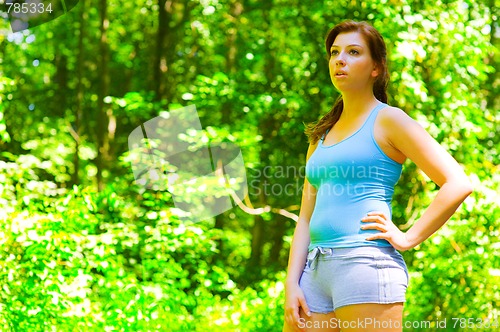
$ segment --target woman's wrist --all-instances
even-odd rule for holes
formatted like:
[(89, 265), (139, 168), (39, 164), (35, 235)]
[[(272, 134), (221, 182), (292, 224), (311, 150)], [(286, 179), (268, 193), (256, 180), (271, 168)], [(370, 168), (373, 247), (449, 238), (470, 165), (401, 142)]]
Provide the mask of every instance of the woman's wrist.
[(285, 288), (299, 286), (299, 280), (294, 278), (287, 278), (285, 281)]
[(423, 241), (419, 241), (417, 237), (413, 234), (412, 235), (411, 229), (404, 233), (404, 236), (409, 246), (408, 250), (409, 249), (411, 249), (415, 247)]

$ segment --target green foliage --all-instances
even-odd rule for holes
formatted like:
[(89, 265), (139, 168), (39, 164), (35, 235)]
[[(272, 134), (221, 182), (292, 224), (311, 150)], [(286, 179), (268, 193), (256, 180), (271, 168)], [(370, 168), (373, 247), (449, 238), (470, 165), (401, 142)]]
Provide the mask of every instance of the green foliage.
[[(389, 103), (407, 111), (463, 165), (476, 189), (445, 227), (414, 250), (404, 253), (411, 277), (404, 319), (413, 321), (461, 318), (498, 319), (500, 273), (499, 144), (498, 9), (493, 2), (461, 0), (431, 2), (406, 0), (360, 1), (177, 1), (142, 1), (129, 2), (107, 0), (108, 25), (101, 26), (100, 1), (80, 0), (79, 5), (64, 16), (36, 28), (12, 34), (3, 15), (0, 27), (0, 326), (7, 331), (280, 331), (283, 319), (283, 284), (293, 222), (275, 212), (283, 209), (298, 214), (307, 142), (303, 132), (305, 123), (315, 121), (329, 109), (337, 96), (329, 77), (323, 40), (329, 28), (344, 19), (367, 20), (380, 30), (388, 46), (391, 78)], [(183, 136), (187, 141), (217, 145), (231, 143), (240, 147), (247, 171), (248, 197), (244, 204), (266, 212), (256, 216), (235, 208), (215, 218), (194, 223), (181, 221), (170, 192), (143, 189), (135, 183), (130, 165), (134, 154), (128, 151), (128, 134), (147, 120), (188, 104), (195, 104), (204, 130)], [(432, 200), (438, 188), (409, 161), (394, 195), (393, 218), (403, 228), (411, 227)], [(222, 195), (226, 193), (216, 182), (205, 182), (206, 193)], [(158, 19), (161, 9), (166, 16), (164, 36)], [(107, 27), (104, 46), (109, 57), (104, 57), (101, 30)], [(103, 185), (98, 189), (97, 171), (102, 171)], [(290, 174), (281, 172), (291, 166)]]

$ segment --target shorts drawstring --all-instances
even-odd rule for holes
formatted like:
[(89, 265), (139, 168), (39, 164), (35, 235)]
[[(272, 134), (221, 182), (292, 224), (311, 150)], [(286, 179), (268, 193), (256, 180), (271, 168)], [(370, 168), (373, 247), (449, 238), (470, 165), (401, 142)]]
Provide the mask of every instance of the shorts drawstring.
[(308, 254), (307, 259), (307, 266), (312, 269), (310, 270), (315, 270), (317, 266), (320, 254), (324, 254), (323, 255), (327, 254), (331, 255), (334, 249), (330, 248), (316, 247), (315, 248), (311, 250)]

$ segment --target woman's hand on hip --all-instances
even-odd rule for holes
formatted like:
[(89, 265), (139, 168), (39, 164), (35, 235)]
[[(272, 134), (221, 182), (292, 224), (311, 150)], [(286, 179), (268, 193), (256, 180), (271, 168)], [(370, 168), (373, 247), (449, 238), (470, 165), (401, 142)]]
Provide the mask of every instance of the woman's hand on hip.
[(381, 231), (366, 238), (366, 240), (370, 240), (383, 239), (387, 240), (395, 249), (402, 251), (408, 250), (414, 247), (407, 238), (405, 233), (400, 230), (384, 213), (375, 211), (373, 212), (369, 212), (366, 217), (365, 217), (360, 220), (366, 224), (360, 227), (364, 230), (369, 230), (371, 229)]

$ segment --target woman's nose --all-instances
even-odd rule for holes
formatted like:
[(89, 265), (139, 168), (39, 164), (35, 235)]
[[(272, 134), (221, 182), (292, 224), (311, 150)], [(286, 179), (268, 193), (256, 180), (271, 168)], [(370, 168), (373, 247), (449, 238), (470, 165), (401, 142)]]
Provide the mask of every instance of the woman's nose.
[(345, 61), (341, 58), (340, 57), (336, 59), (335, 63), (340, 66), (341, 66), (345, 65)]

